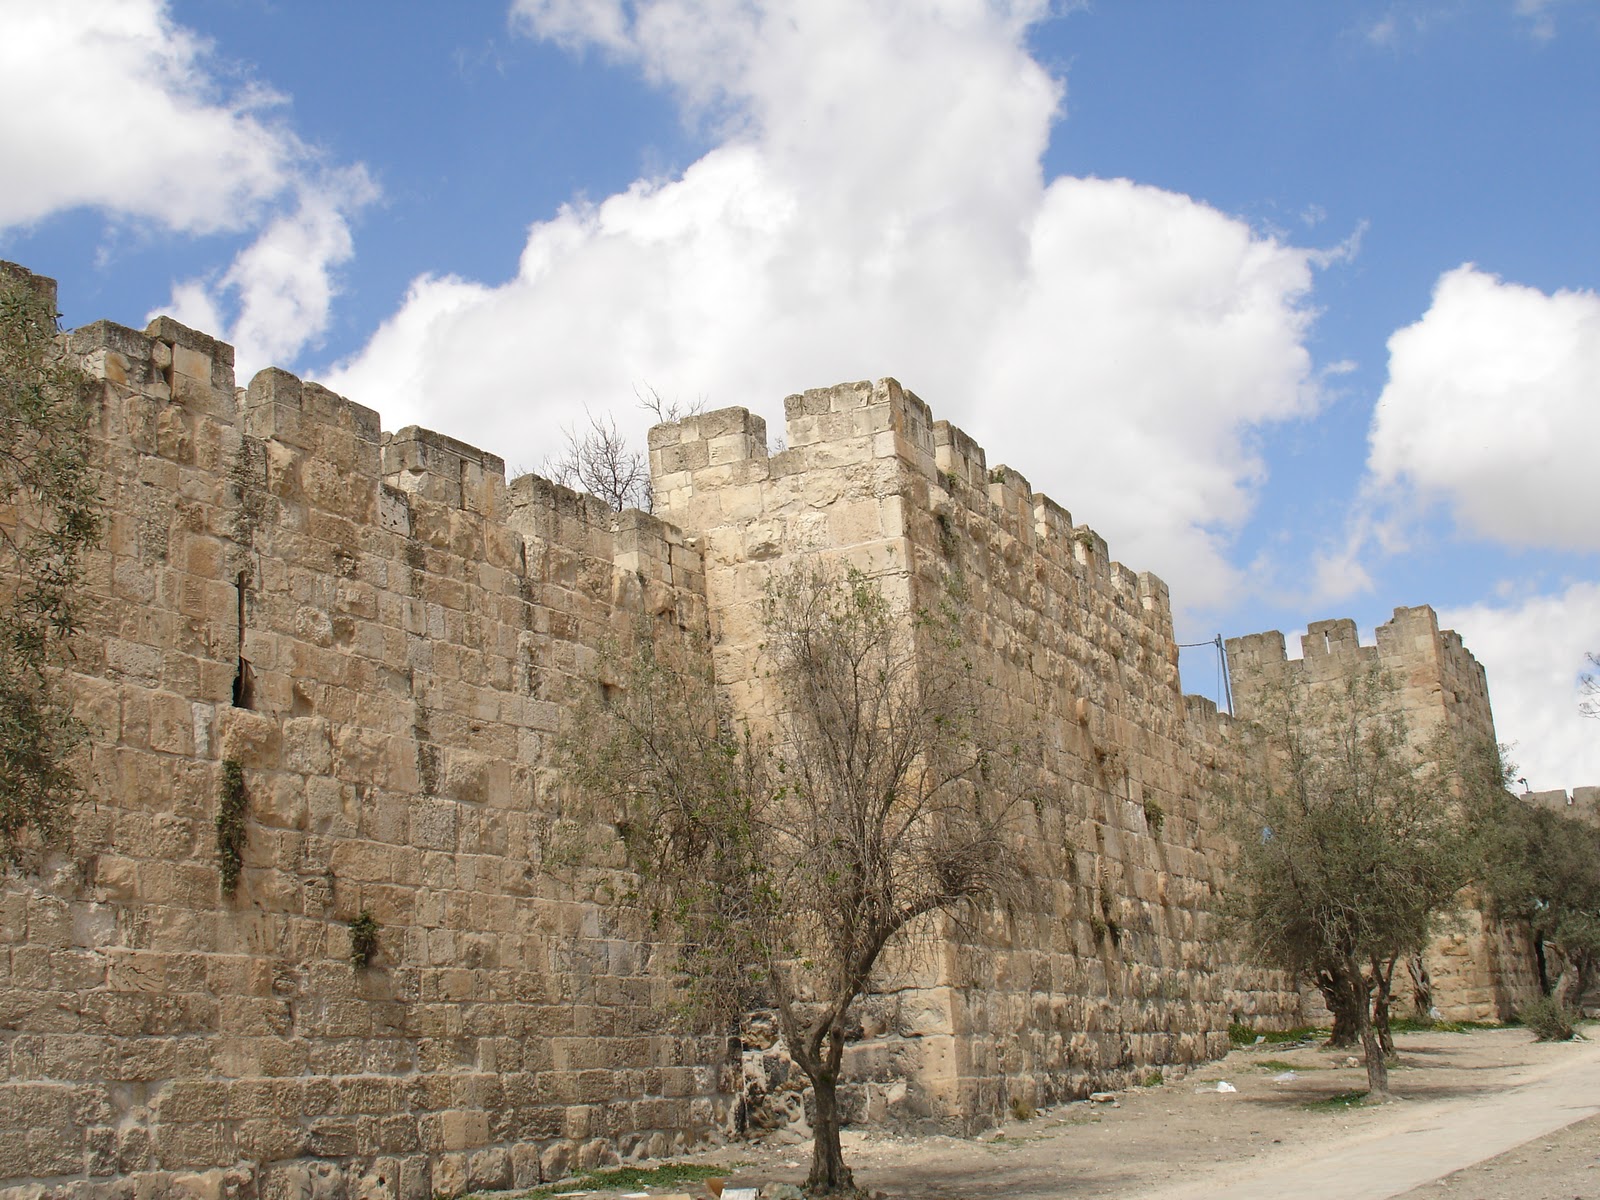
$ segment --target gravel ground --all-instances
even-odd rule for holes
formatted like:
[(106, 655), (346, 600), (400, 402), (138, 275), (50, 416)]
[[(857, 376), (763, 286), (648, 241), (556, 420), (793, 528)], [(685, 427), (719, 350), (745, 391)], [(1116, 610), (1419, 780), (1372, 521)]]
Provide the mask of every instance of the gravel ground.
[[(1176, 1191), (1222, 1196), (1265, 1171), (1287, 1171), (1285, 1195), (1322, 1196), (1340, 1192), (1308, 1162), (1302, 1179), (1296, 1163), (1432, 1121), (1433, 1110), (1446, 1125), (1463, 1101), (1484, 1100), (1571, 1063), (1596, 1061), (1584, 1043), (1539, 1044), (1522, 1028), (1402, 1035), (1398, 1039), (1399, 1062), (1390, 1075), (1397, 1102), (1381, 1106), (1343, 1105), (1336, 1098), (1365, 1087), (1365, 1072), (1348, 1053), (1310, 1045), (1264, 1045), (1236, 1050), (1224, 1059), (1161, 1085), (1116, 1093), (1113, 1103), (1070, 1103), (973, 1139), (867, 1130), (845, 1132), (845, 1153), (860, 1185), (896, 1200), (1075, 1200), (1088, 1197), (1138, 1198)], [(1600, 1118), (1574, 1108), (1571, 1125), (1407, 1193), (1408, 1200), (1600, 1200)], [(810, 1144), (768, 1144), (730, 1144), (692, 1157), (727, 1166), (729, 1187), (803, 1182)], [(1458, 1161), (1470, 1163), (1474, 1148), (1469, 1143)], [(1219, 1081), (1237, 1090), (1217, 1092)]]

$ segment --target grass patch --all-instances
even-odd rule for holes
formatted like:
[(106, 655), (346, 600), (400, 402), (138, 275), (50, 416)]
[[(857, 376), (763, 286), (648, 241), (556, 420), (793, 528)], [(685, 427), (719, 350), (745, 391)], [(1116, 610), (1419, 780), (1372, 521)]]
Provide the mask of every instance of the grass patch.
[(1352, 1090), (1306, 1103), (1304, 1107), (1310, 1110), (1329, 1111), (1340, 1111), (1363, 1106), (1369, 1093), (1365, 1090)]
[(1146, 1088), (1150, 1088), (1162, 1086), (1165, 1081), (1163, 1074), (1158, 1070), (1151, 1070), (1142, 1081), (1141, 1086)]
[(1238, 1023), (1230, 1024), (1228, 1032), (1230, 1041), (1236, 1047), (1254, 1045), (1259, 1037), (1268, 1045), (1318, 1040), (1327, 1036), (1327, 1030), (1310, 1027), (1299, 1027), (1287, 1030), (1265, 1030), (1259, 1031)]
[(1250, 1065), (1259, 1069), (1278, 1072), (1289, 1071), (1301, 1072), (1311, 1068), (1299, 1066), (1283, 1060), (1271, 1059), (1264, 1059)]
[(625, 1167), (601, 1169), (583, 1173), (564, 1183), (544, 1185), (518, 1194), (515, 1200), (546, 1200), (579, 1191), (602, 1189), (618, 1190), (623, 1189), (636, 1190), (641, 1188), (697, 1182), (713, 1177), (724, 1177), (732, 1173), (734, 1167), (697, 1164), (670, 1163), (654, 1168)]
[(1420, 1021), (1413, 1017), (1391, 1018), (1390, 1027), (1393, 1032), (1400, 1033), (1429, 1032), (1456, 1033), (1465, 1033), (1471, 1031), (1504, 1028), (1501, 1024), (1493, 1022), (1455, 1021)]

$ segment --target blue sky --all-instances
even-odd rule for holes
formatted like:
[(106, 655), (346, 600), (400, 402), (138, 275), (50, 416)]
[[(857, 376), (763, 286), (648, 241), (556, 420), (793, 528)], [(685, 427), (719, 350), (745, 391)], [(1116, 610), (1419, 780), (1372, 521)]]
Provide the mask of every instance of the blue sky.
[[(11, 167), (0, 195), (0, 254), (58, 278), (66, 324), (108, 317), (136, 327), (161, 310), (236, 343), (242, 372), (282, 364), (381, 411), (387, 428), (418, 422), (497, 450), (513, 465), (536, 470), (587, 406), (643, 432), (633, 391), (761, 410), (776, 430), (785, 393), (853, 378), (893, 375), (1110, 540), (1113, 555), (1170, 582), (1184, 642), (1352, 615), (1367, 632), (1399, 604), (1432, 603), (1487, 665), (1501, 735), (1535, 787), (1600, 783), (1600, 725), (1575, 711), (1584, 650), (1600, 649), (1600, 521), (1594, 501), (1600, 426), (1600, 3), (1590, 0), (1053, 4), (1040, 0), (509, 0), (502, 4), (316, 4), (269, 0), (0, 0), (0, 153)], [(1216, 672), (1202, 651), (1183, 660), (1187, 688), (1212, 691)]]

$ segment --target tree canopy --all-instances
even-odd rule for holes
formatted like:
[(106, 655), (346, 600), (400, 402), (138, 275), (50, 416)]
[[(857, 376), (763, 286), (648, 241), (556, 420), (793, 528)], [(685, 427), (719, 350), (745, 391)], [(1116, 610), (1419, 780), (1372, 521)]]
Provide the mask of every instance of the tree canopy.
[(1263, 960), (1316, 981), (1336, 1016), (1350, 1022), (1366, 1053), (1370, 1095), (1382, 1099), (1389, 1092), (1382, 1048), (1369, 1017), (1367, 967), (1384, 980), (1397, 959), (1423, 948), (1436, 916), (1449, 907), (1471, 873), (1470, 840), (1457, 808), (1458, 764), (1441, 735), (1422, 752), (1413, 745), (1391, 681), (1375, 669), (1316, 689), (1297, 677), (1278, 680), (1266, 686), (1246, 735), (1262, 768), (1240, 781), (1228, 799), (1236, 848), (1226, 909), (1236, 929)]
[(1484, 885), (1498, 916), (1527, 921), (1536, 942), (1543, 985), (1561, 1007), (1571, 1010), (1600, 978), (1600, 828), (1575, 816), (1536, 805), (1504, 792), (1480, 816), (1485, 858)]

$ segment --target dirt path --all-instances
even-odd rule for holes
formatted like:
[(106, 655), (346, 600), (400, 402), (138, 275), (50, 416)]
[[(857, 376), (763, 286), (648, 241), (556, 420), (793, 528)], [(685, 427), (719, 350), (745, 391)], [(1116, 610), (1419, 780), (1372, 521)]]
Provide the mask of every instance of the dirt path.
[[(1349, 1107), (1325, 1102), (1364, 1086), (1364, 1072), (1345, 1054), (1314, 1046), (1250, 1048), (1165, 1085), (1119, 1093), (1115, 1104), (1076, 1103), (1012, 1124), (980, 1140), (847, 1132), (846, 1154), (861, 1184), (898, 1200), (1071, 1200), (1083, 1197), (1177, 1200), (1226, 1195), (1232, 1200), (1301, 1195), (1337, 1200), (1374, 1200), (1404, 1194), (1411, 1200), (1467, 1197), (1471, 1200), (1600, 1200), (1600, 1041), (1542, 1046), (1521, 1029), (1407, 1035), (1399, 1038), (1400, 1063), (1390, 1082), (1402, 1101), (1379, 1107)], [(729, 1183), (801, 1182), (809, 1146), (727, 1147), (707, 1160), (743, 1162)], [(1228, 1081), (1237, 1091), (1217, 1093), (1218, 1081)]]

